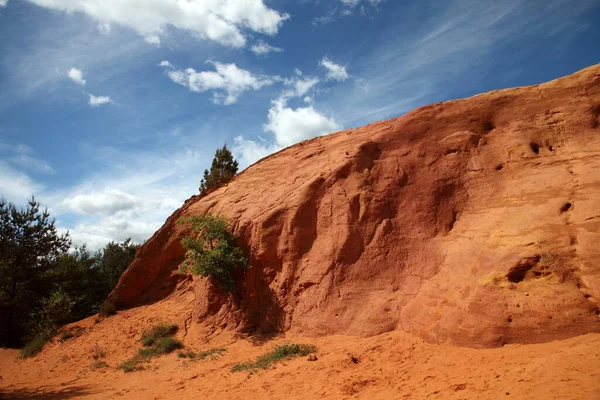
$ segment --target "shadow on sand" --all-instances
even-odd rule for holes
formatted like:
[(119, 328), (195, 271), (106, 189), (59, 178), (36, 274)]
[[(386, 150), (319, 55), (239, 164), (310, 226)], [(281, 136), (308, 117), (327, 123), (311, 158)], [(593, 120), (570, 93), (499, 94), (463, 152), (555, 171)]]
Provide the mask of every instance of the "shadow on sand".
[(42, 400), (79, 398), (93, 393), (86, 386), (73, 386), (60, 389), (46, 389), (42, 388), (36, 389), (26, 389), (22, 388), (8, 389), (0, 389), (0, 399), (3, 400), (37, 399)]

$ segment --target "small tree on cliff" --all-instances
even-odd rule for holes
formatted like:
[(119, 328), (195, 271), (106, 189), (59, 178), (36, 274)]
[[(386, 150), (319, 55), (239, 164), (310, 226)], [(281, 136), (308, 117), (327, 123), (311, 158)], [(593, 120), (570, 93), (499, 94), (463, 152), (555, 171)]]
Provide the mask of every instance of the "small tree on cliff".
[(232, 153), (228, 150), (225, 144), (222, 149), (217, 149), (214, 157), (212, 163), (210, 170), (205, 170), (203, 178), (201, 181), (199, 190), (201, 194), (205, 193), (211, 189), (215, 189), (231, 180), (238, 170), (238, 162), (233, 158)]
[(236, 238), (232, 232), (228, 221), (222, 217), (206, 214), (178, 220), (179, 224), (191, 224), (196, 236), (186, 236), (181, 242), (186, 251), (186, 258), (180, 266), (181, 272), (186, 273), (191, 272), (192, 274), (214, 279), (224, 291), (235, 292), (236, 276), (239, 272), (248, 268), (248, 260), (236, 243)]

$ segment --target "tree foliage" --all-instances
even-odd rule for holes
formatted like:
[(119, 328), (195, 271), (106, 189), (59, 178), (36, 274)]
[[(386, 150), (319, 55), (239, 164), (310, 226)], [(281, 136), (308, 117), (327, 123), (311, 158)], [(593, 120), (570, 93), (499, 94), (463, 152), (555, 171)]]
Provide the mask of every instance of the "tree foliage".
[(207, 214), (200, 216), (196, 216), (179, 220), (183, 224), (191, 224), (196, 236), (186, 236), (181, 242), (186, 251), (186, 258), (179, 268), (184, 273), (190, 272), (194, 274), (214, 279), (222, 289), (231, 292), (235, 291), (236, 275), (248, 268), (248, 260), (236, 243), (236, 238), (231, 231), (229, 222), (224, 218)]
[(203, 178), (201, 181), (199, 191), (203, 194), (211, 190), (215, 189), (228, 182), (235, 176), (238, 170), (238, 162), (234, 159), (232, 154), (225, 144), (222, 149), (217, 149), (214, 157), (212, 163), (210, 170), (205, 170)]
[(31, 311), (39, 307), (41, 300), (52, 292), (52, 285), (49, 278), (52, 274), (52, 270), (60, 256), (64, 254), (69, 248), (71, 243), (68, 234), (60, 235), (57, 231), (54, 220), (50, 220), (50, 215), (47, 210), (41, 211), (39, 202), (33, 197), (29, 200), (26, 208), (19, 208), (3, 199), (0, 200), (0, 343), (13, 345), (18, 344), (26, 334), (26, 322)]
[(135, 257), (138, 246), (129, 239), (122, 243), (111, 242), (93, 255), (85, 245), (70, 249), (71, 242), (68, 234), (59, 234), (47, 210), (41, 211), (39, 202), (33, 197), (25, 209), (20, 209), (4, 200), (0, 200), (0, 346), (17, 346), (36, 338), (50, 338), (59, 325), (75, 321), (97, 313), (101, 304), (115, 286), (121, 274)]

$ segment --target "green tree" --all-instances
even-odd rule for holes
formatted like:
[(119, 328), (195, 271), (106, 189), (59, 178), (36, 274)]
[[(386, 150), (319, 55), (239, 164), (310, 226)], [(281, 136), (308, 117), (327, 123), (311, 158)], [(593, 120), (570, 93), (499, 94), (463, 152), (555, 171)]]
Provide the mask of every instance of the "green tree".
[(236, 243), (236, 238), (231, 231), (229, 222), (224, 218), (207, 214), (181, 219), (179, 223), (192, 225), (197, 237), (187, 236), (181, 242), (186, 251), (186, 258), (179, 268), (184, 273), (190, 272), (194, 274), (213, 279), (218, 283), (221, 288), (229, 292), (235, 292), (236, 275), (248, 268), (248, 260)]
[(13, 346), (21, 344), (23, 339), (26, 335), (26, 328), (30, 313), (40, 307), (42, 300), (51, 294), (52, 284), (48, 278), (59, 257), (69, 249), (71, 243), (68, 233), (60, 235), (55, 226), (55, 221), (50, 219), (48, 210), (40, 211), (40, 203), (33, 197), (29, 200), (26, 208), (18, 208), (4, 199), (0, 199), (0, 344)]
[(217, 149), (214, 157), (212, 163), (210, 170), (205, 170), (203, 178), (201, 181), (199, 190), (201, 194), (203, 194), (217, 188), (231, 180), (236, 174), (238, 170), (238, 162), (233, 157), (232, 153), (228, 150), (225, 144), (222, 149)]

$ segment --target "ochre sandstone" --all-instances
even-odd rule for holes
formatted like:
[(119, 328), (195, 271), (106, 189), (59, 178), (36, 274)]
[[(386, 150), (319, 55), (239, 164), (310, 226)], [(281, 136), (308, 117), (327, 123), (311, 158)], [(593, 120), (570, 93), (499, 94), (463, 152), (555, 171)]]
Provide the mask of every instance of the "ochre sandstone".
[[(599, 304), (600, 300), (600, 64), (564, 78), (534, 86), (494, 91), (465, 99), (424, 106), (400, 117), (306, 141), (269, 156), (248, 168), (227, 185), (204, 197), (192, 197), (146, 242), (110, 297), (122, 309), (158, 300), (189, 285), (180, 282), (193, 279), (192, 324), (209, 332), (223, 329), (242, 332), (289, 331), (294, 334), (313, 336), (336, 334), (369, 336), (398, 329), (415, 334), (429, 342), (474, 347), (494, 347), (509, 343), (530, 343), (562, 339), (600, 330)], [(190, 231), (177, 219), (206, 212), (227, 217), (253, 265), (241, 281), (238, 295), (225, 294), (205, 279), (178, 275), (177, 268), (185, 256), (180, 241)]]

